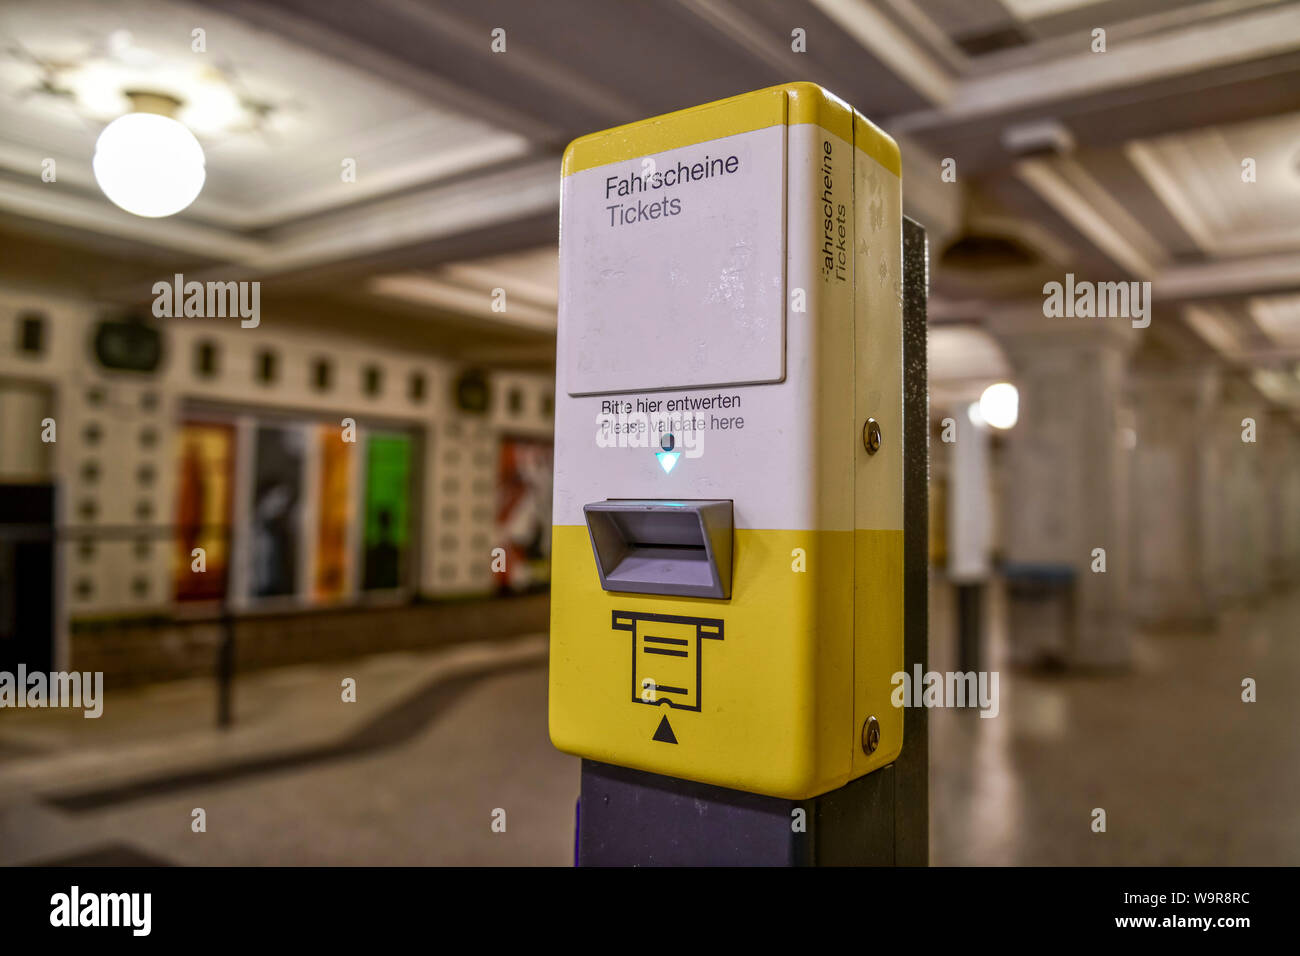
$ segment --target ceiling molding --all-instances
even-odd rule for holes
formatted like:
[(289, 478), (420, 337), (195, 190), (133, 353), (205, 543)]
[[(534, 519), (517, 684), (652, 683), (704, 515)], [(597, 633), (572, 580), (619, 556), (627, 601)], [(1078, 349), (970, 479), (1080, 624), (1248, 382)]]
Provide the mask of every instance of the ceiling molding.
[(1182, 317), (1189, 327), (1215, 352), (1230, 361), (1235, 361), (1244, 349), (1235, 323), (1224, 307), (1213, 302), (1185, 307), (1182, 311)]
[(562, 136), (559, 127), (489, 96), (482, 95), (473, 88), (419, 67), (311, 18), (293, 4), (278, 0), (194, 0), (199, 3), (276, 33), (287, 41), (302, 45), (362, 69), (377, 77), (423, 97), (438, 106), (465, 112), (492, 125), (508, 129), (535, 142), (551, 142)]
[(0, 181), (0, 207), (15, 214), (225, 262), (244, 276), (268, 276), (361, 257), (554, 211), (558, 216), (557, 161), (547, 158), (456, 183), (437, 185), (416, 193), (327, 214), (275, 230), (253, 239), (227, 229), (198, 225), (182, 219), (144, 219), (125, 212), (100, 199), (51, 189), (46, 185)]
[(1153, 293), (1162, 299), (1177, 300), (1227, 298), (1253, 295), (1258, 293), (1300, 290), (1300, 251), (1282, 254), (1232, 259), (1189, 265), (1173, 265), (1161, 271), (1153, 280)]
[(397, 197), (370, 204), (358, 210), (345, 210), (272, 231), (267, 237), (273, 248), (255, 264), (262, 273), (281, 272), (359, 256), (381, 249), (400, 247), (552, 211), (559, 215), (558, 160), (546, 157), (509, 169), (450, 184), (437, 185), (410, 196)]
[[(729, 0), (675, 0), (684, 9), (750, 54), (771, 67), (784, 73), (789, 70), (791, 51), (788, 37), (777, 37), (746, 13), (743, 7)], [(818, 61), (810, 59), (811, 67), (807, 75), (799, 77), (830, 88), (836, 86), (835, 78)]]
[(973, 59), (969, 56), (928, 16), (918, 8), (914, 0), (883, 0), (896, 17), (918, 36), (944, 63), (954, 75), (964, 75), (969, 72), (973, 65)]
[(103, 235), (129, 239), (158, 248), (171, 249), (204, 257), (240, 261), (253, 261), (269, 252), (268, 244), (260, 240), (244, 237), (223, 228), (203, 225), (177, 218), (149, 219), (135, 216), (120, 209), (100, 197), (54, 189), (38, 180), (28, 182), (0, 181), (0, 208), (7, 212)]
[(953, 75), (879, 10), (861, 0), (810, 0), (813, 6), (839, 26), (865, 49), (882, 62), (899, 78), (932, 103), (945, 106), (950, 102), (955, 90)]
[(1155, 35), (1130, 44), (1110, 44), (1106, 53), (1083, 52), (1030, 66), (1008, 69), (958, 83), (948, 99), (936, 108), (897, 118), (894, 124), (901, 130), (927, 130), (974, 119), (1005, 115), (1031, 109), (1047, 110), (1058, 104), (1174, 77), (1196, 73), (1294, 51), (1296, 35), (1300, 35), (1300, 6), (1266, 8), (1226, 20), (1197, 24)]
[(509, 32), (507, 28), (507, 54), (501, 55), (490, 52), (491, 36), (456, 16), (431, 4), (414, 0), (367, 0), (370, 6), (389, 10), (413, 23), (417, 23), (470, 49), (480, 48), (485, 51), (484, 62), (495, 59), (498, 67), (520, 74), (523, 81), (549, 90), (556, 96), (582, 105), (597, 114), (606, 116), (611, 125), (617, 125), (640, 112), (637, 105), (609, 90), (593, 85), (580, 73), (551, 58), (539, 54), (525, 45), (509, 46)]
[(1113, 261), (1140, 279), (1151, 279), (1168, 258), (1163, 249), (1080, 164), (1069, 158), (1021, 160), (1015, 167), (1016, 176), (1033, 190)]
[(502, 278), (507, 295), (505, 311), (498, 312), (491, 309), (493, 286), (467, 286), (458, 284), (436, 274), (417, 273), (375, 277), (367, 283), (366, 289), (371, 294), (464, 315), (482, 318), (504, 325), (555, 332), (557, 315), (555, 307), (540, 306), (521, 295), (511, 295), (513, 284)]
[[(1106, 28), (1108, 45), (1140, 42), (1147, 36), (1175, 28), (1243, 14), (1251, 10), (1276, 5), (1277, 0), (1186, 0), (1177, 8), (1148, 13), (1141, 12), (1140, 0), (1120, 0), (1130, 4), (1134, 15), (1127, 19), (1097, 22), (1093, 25)], [(973, 59), (970, 71), (975, 75), (988, 75), (1073, 55), (1079, 52), (1081, 38), (1091, 44), (1091, 33), (1072, 29), (1065, 33), (1037, 38), (1026, 46), (998, 50)], [(1096, 18), (1097, 10), (1077, 9), (1078, 14), (1086, 13), (1089, 20)], [(1038, 17), (1028, 21), (1032, 29), (1043, 23), (1044, 18)], [(1067, 17), (1076, 26), (1080, 16)]]

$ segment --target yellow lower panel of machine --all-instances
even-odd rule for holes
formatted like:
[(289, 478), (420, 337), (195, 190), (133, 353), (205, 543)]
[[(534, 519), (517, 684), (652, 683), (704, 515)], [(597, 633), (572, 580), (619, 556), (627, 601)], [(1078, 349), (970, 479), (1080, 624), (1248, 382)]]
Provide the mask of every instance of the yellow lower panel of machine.
[[(550, 739), (562, 751), (604, 762), (789, 799), (803, 799), (830, 790), (894, 760), (902, 745), (902, 711), (890, 706), (891, 676), (902, 669), (902, 531), (855, 532), (740, 530), (735, 533), (732, 598), (724, 600), (613, 593), (601, 589), (586, 526), (556, 526), (553, 541), (549, 707)], [(861, 727), (869, 713), (880, 721), (880, 746), (870, 757), (861, 752)], [(855, 609), (860, 630), (855, 662)]]

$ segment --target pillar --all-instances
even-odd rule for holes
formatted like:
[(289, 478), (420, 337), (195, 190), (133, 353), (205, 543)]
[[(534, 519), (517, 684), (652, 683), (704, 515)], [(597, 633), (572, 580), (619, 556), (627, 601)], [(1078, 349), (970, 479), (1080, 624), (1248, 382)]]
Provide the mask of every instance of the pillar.
[(1242, 602), (1260, 596), (1268, 583), (1267, 553), (1270, 534), (1265, 461), (1271, 440), (1274, 444), (1278, 436), (1268, 428), (1270, 404), (1243, 375), (1226, 375), (1219, 411), (1211, 424), (1210, 445), (1213, 453), (1215, 532), (1211, 546), (1216, 597), (1223, 602)]
[(1292, 412), (1274, 408), (1261, 423), (1260, 443), (1265, 463), (1265, 507), (1268, 517), (1268, 536), (1266, 546), (1269, 585), (1278, 589), (1290, 588), (1300, 584), (1300, 428)]
[[(1068, 666), (1107, 667), (1127, 664), (1131, 655), (1131, 622), (1128, 573), (1128, 453), (1121, 434), (1127, 359), (1138, 333), (1124, 320), (1046, 318), (1037, 307), (996, 317), (990, 327), (1007, 352), (1020, 393), (1019, 423), (1006, 434), (1006, 554), (1009, 574), (1022, 574), (1048, 596), (1028, 601), (1011, 592), (1009, 645), (1013, 662), (1031, 663), (1045, 656)], [(1033, 613), (1017, 614), (1018, 606), (1036, 608)], [(1057, 606), (1051, 615), (1040, 611)]]
[(1213, 433), (1219, 414), (1220, 370), (1211, 363), (1138, 354), (1134, 360), (1129, 392), (1135, 416), (1135, 435), (1132, 456), (1132, 601), (1136, 620), (1142, 624), (1204, 627), (1212, 625), (1217, 608), (1215, 541), (1218, 490), (1215, 485), (1215, 443)]

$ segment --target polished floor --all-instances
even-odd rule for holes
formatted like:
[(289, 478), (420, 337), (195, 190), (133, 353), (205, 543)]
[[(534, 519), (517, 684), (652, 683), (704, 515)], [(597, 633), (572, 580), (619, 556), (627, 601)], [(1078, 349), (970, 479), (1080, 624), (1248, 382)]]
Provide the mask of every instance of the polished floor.
[[(551, 749), (546, 734), (545, 642), (541, 636), (421, 654), (388, 655), (342, 664), (314, 665), (250, 675), (239, 683), (237, 726), (224, 732), (213, 729), (214, 695), (207, 681), (180, 682), (110, 695), (104, 717), (93, 722), (65, 712), (0, 711), (0, 863), (320, 864), (570, 864), (578, 762)], [(1112, 674), (1045, 674), (1003, 670), (1003, 609), (995, 593), (990, 605), (990, 660), (1000, 673), (1000, 716), (981, 720), (974, 711), (932, 711), (931, 856), (935, 864), (1300, 864), (1300, 640), (1300, 592), (1271, 596), (1227, 611), (1215, 632), (1139, 634), (1133, 668)], [(953, 669), (951, 592), (939, 584), (932, 599), (932, 668)], [(357, 703), (344, 704), (339, 689), (344, 676), (357, 680)], [(1241, 702), (1244, 677), (1257, 681), (1258, 702)], [(1096, 808), (1106, 810), (1106, 832), (1092, 829)], [(204, 810), (206, 832), (191, 829), (195, 809)]]
[[(1138, 634), (1133, 667), (1118, 674), (1042, 674), (1001, 670), (1001, 717), (983, 720), (970, 711), (932, 711), (931, 862), (958, 865), (1297, 865), (1300, 858), (1300, 593), (1290, 592), (1227, 609), (1214, 631)], [(942, 662), (946, 649), (938, 635), (947, 619), (941, 589), (933, 601), (932, 655)], [(1001, 606), (993, 601), (993, 667), (1001, 661)], [(1256, 681), (1257, 702), (1242, 702), (1242, 680)], [(1105, 832), (1093, 832), (1094, 809), (1105, 810)]]

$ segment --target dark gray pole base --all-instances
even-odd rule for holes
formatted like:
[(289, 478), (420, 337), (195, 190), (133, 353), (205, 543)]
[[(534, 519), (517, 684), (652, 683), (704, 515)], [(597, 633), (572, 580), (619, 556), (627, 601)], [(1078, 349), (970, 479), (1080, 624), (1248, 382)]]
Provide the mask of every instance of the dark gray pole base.
[(773, 866), (894, 864), (893, 765), (814, 799), (802, 801), (784, 800), (583, 760), (577, 857), (579, 866), (622, 865), (669, 866)]

